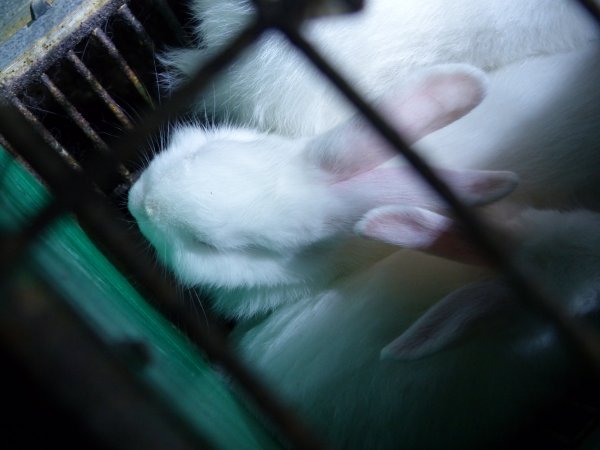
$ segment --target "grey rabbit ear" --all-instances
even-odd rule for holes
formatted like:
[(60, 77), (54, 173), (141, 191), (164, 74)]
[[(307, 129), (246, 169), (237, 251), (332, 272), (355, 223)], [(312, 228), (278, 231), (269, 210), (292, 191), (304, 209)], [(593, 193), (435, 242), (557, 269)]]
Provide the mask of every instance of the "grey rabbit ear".
[(516, 304), (514, 292), (504, 280), (492, 280), (470, 284), (454, 291), (445, 297), (432, 307), (402, 334), (381, 350), (381, 358), (406, 361), (415, 360), (430, 356), (454, 345), (462, 338), (469, 335), (476, 326), (480, 326), (483, 321), (496, 315), (500, 311), (508, 309)]

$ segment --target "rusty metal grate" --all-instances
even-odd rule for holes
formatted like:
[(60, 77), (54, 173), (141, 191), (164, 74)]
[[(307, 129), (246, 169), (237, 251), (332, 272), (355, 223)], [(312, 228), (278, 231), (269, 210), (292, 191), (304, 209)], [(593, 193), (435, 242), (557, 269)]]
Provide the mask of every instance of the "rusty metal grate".
[[(51, 44), (48, 51), (40, 53), (32, 50), (20, 56), (5, 69), (0, 77), (0, 87), (4, 96), (21, 112), (42, 136), (47, 144), (60, 154), (76, 169), (87, 168), (93, 171), (93, 164), (89, 162), (92, 151), (110, 156), (112, 144), (138, 120), (140, 111), (155, 107), (160, 98), (159, 88), (155, 74), (160, 70), (154, 57), (156, 51), (169, 45), (181, 44), (185, 35), (177, 17), (166, 1), (153, 2), (113, 0), (85, 11), (86, 17), (61, 40)], [(133, 163), (119, 163), (118, 177), (104, 189), (109, 193), (118, 183), (130, 180)]]

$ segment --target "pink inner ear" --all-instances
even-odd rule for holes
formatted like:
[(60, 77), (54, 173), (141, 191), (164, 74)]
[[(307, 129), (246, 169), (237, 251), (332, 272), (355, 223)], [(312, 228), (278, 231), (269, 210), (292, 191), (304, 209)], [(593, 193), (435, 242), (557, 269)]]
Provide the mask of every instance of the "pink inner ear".
[(363, 236), (412, 249), (425, 250), (432, 247), (441, 236), (453, 232), (453, 221), (447, 217), (419, 208), (404, 206), (392, 206), (378, 208), (369, 212), (357, 225), (357, 229)]
[(400, 102), (392, 95), (383, 99), (380, 107), (382, 111), (388, 118), (406, 137), (409, 142), (415, 142), (426, 135), (455, 121), (470, 111), (481, 102), (485, 95), (486, 89), (485, 75), (480, 71), (470, 66), (462, 65), (448, 65), (435, 67), (424, 72), (413, 82), (414, 86), (403, 90), (405, 96)]
[[(445, 65), (432, 68), (420, 73), (417, 79), (404, 88), (394, 92), (387, 93), (376, 106), (387, 119), (406, 139), (409, 145), (429, 133), (454, 121), (468, 112), (480, 103), (485, 93), (485, 75), (479, 70), (467, 65)], [(372, 169), (393, 157), (396, 153), (390, 149), (385, 140), (361, 117), (356, 117), (312, 140), (307, 147), (306, 156), (322, 169), (334, 175), (338, 181)]]
[(463, 234), (455, 222), (449, 218), (421, 208), (402, 206), (387, 206), (371, 210), (355, 227), (355, 231), (362, 236), (410, 249), (417, 250), (465, 263), (481, 265), (486, 263), (484, 258)]

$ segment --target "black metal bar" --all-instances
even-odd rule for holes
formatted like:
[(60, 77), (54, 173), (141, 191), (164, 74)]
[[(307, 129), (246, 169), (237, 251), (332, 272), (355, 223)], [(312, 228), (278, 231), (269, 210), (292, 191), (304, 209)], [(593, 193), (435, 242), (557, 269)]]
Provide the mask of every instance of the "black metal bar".
[[(90, 124), (77, 109), (68, 99), (65, 95), (52, 81), (44, 72), (41, 76), (42, 82), (52, 96), (60, 105), (71, 119), (75, 122), (85, 135), (93, 144), (96, 149), (105, 154), (110, 154), (111, 152), (108, 146), (100, 136), (95, 131)], [(117, 164), (117, 169), (118, 173), (127, 180), (131, 180), (131, 175), (127, 168), (121, 164)]]
[(146, 90), (143, 84), (132, 69), (111, 40), (100, 28), (95, 28), (92, 34), (107, 52), (110, 56), (118, 65), (136, 90), (149, 106), (153, 106), (153, 102), (152, 99)]
[(146, 31), (144, 27), (137, 19), (133, 14), (127, 5), (125, 4), (118, 9), (118, 13), (135, 32), (139, 38), (142, 44), (147, 48), (149, 52), (154, 53), (155, 51), (155, 47), (153, 42), (151, 38)]
[(75, 53), (71, 49), (67, 53), (67, 58), (72, 64), (77, 73), (83, 77), (90, 87), (106, 105), (120, 123), (123, 126), (127, 129), (133, 128), (132, 123), (120, 107), (114, 100), (111, 95), (107, 92), (101, 84), (93, 74)]
[(23, 116), (27, 118), (32, 125), (36, 130), (44, 139), (48, 145), (65, 159), (71, 167), (77, 170), (81, 170), (80, 166), (70, 153), (69, 153), (39, 121), (35, 116), (17, 97), (14, 96), (10, 98), (10, 102), (16, 107)]
[(534, 272), (521, 264), (499, 243), (494, 240), (480, 219), (471, 209), (464, 205), (445, 183), (437, 177), (428, 164), (407, 145), (398, 133), (369, 103), (365, 101), (347, 81), (334, 70), (331, 66), (295, 29), (284, 23), (276, 25), (288, 38), (346, 97), (360, 112), (366, 119), (423, 177), (431, 186), (448, 204), (463, 224), (470, 237), (500, 270), (503, 271), (521, 295), (523, 303), (530, 306), (552, 322), (589, 365), (600, 378), (600, 337), (597, 331), (582, 321), (568, 316), (559, 302), (550, 300), (555, 297), (538, 282)]
[(77, 109), (67, 98), (64, 93), (60, 90), (48, 76), (45, 72), (41, 76), (41, 80), (45, 87), (47, 88), (51, 95), (67, 114), (93, 144), (97, 149), (103, 152), (109, 152), (109, 147), (104, 141), (94, 130), (89, 123)]
[(23, 271), (13, 274), (9, 283), (0, 283), (0, 345), (59, 406), (71, 412), (78, 422), (64, 425), (77, 429), (78, 425), (104, 448), (129, 450), (133, 449), (174, 450), (194, 450), (211, 447), (210, 443), (190, 427), (175, 410), (167, 404), (144, 382), (135, 376), (127, 361), (116, 356), (114, 351), (77, 317), (76, 313), (55, 295), (38, 279)]
[[(98, 193), (94, 190), (90, 182), (80, 173), (72, 171), (60, 157), (50, 150), (39, 135), (33, 131), (27, 121), (8, 105), (0, 107), (0, 132), (14, 147), (19, 149), (22, 156), (47, 183), (57, 199), (48, 207), (55, 207), (58, 201), (61, 208), (74, 210), (85, 229), (103, 242), (104, 246), (141, 285), (151, 294), (148, 298), (152, 305), (174, 324), (180, 324), (190, 339), (212, 361), (223, 367), (242, 390), (246, 397), (269, 419), (271, 424), (297, 449), (318, 449), (322, 447), (300, 423), (238, 359), (231, 351), (222, 336), (207, 330), (200, 321), (188, 314), (177, 292), (152, 263), (152, 258), (146, 253), (141, 253), (141, 245), (135, 245), (136, 238), (124, 228), (112, 206)], [(10, 246), (0, 253), (0, 284), (23, 253), (10, 252)], [(4, 242), (10, 242), (12, 236), (5, 236)]]
[(600, 24), (600, 7), (596, 1), (598, 0), (574, 0), (578, 3), (595, 19), (598, 24)]

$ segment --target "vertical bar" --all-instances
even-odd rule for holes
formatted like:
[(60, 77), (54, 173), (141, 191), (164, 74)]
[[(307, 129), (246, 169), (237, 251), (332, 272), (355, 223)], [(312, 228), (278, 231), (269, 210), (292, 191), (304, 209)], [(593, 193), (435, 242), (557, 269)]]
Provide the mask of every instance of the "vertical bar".
[(91, 88), (105, 104), (121, 124), (123, 126), (127, 129), (131, 129), (133, 126), (131, 122), (123, 111), (108, 92), (104, 88), (98, 80), (81, 60), (80, 58), (76, 56), (72, 49), (67, 52), (67, 59), (70, 61), (77, 73), (83, 77)]
[(144, 27), (137, 19), (126, 4), (119, 8), (118, 12), (121, 17), (131, 26), (138, 36), (143, 45), (152, 53), (156, 52), (154, 44), (152, 40), (146, 31)]
[(68, 115), (94, 144), (97, 148), (103, 152), (108, 152), (108, 146), (93, 129), (89, 123), (66, 97), (62, 91), (56, 86), (45, 72), (41, 76), (42, 83), (47, 88), (51, 95), (65, 111)]
[(47, 129), (29, 110), (16, 96), (11, 98), (10, 101), (17, 109), (32, 125), (53, 150), (60, 154), (71, 167), (77, 170), (82, 170), (78, 163), (73, 157), (54, 137)]
[(149, 106), (154, 106), (153, 102), (150, 96), (147, 92), (144, 86), (135, 73), (120, 53), (109, 37), (100, 29), (96, 28), (91, 34), (97, 39), (119, 66), (131, 83), (132, 83), (136, 90)]
[[(44, 72), (41, 76), (42, 83), (46, 86), (52, 96), (63, 108), (68, 115), (91, 141), (98, 150), (105, 154), (110, 154), (111, 152), (108, 146), (93, 129), (89, 123), (66, 97), (63, 93)], [(131, 179), (131, 174), (122, 164), (118, 164), (118, 172), (124, 177), (129, 180)]]

